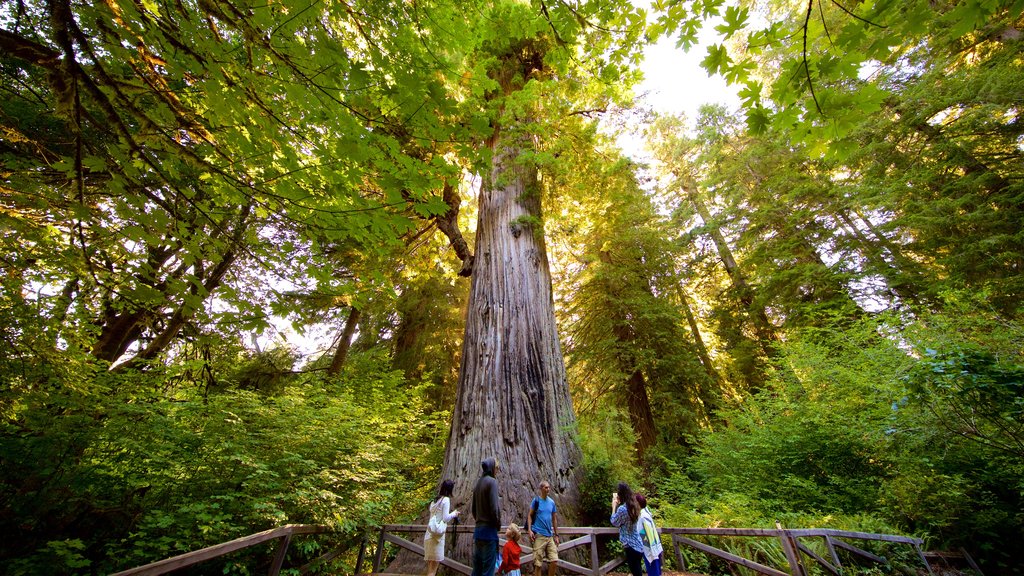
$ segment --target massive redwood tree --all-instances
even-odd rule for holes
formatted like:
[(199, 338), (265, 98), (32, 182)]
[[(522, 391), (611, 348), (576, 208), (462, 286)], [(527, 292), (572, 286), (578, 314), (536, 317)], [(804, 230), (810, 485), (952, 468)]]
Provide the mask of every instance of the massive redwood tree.
[[(474, 265), (457, 396), (442, 477), (456, 479), (455, 502), (467, 504), (483, 458), (493, 456), (499, 461), (498, 479), (503, 501), (503, 520), (524, 523), (531, 495), (541, 480), (549, 479), (563, 519), (575, 518), (580, 452), (573, 440), (574, 418), (552, 303), (551, 280), (543, 233), (539, 228), (541, 206), (537, 167), (521, 157), (534, 148), (534, 136), (499, 126), (488, 143), (493, 153), (492, 166), (480, 189)], [(503, 91), (514, 87), (515, 77), (528, 76), (536, 47), (529, 42), (520, 48), (526, 68), (507, 71), (511, 77), (501, 78)], [(506, 64), (520, 63), (520, 59), (510, 59)]]
[[(608, 62), (584, 65), (584, 51), (605, 49), (623, 39), (605, 31), (604, 17), (631, 13), (629, 6), (600, 14), (585, 6), (574, 15), (570, 7), (509, 1), (488, 3), (480, 42), (472, 59), (472, 80), (484, 83), (476, 118), (488, 118), (488, 136), (479, 142), (481, 181), (470, 290), (456, 401), (440, 480), (454, 479), (453, 506), (463, 511), (463, 524), (472, 525), (472, 490), (481, 473), (481, 460), (491, 456), (499, 462), (498, 477), (504, 523), (525, 523), (531, 499), (542, 479), (550, 482), (562, 525), (573, 525), (578, 517), (581, 452), (575, 441), (575, 419), (554, 312), (550, 271), (543, 230), (542, 198), (552, 190), (541, 183), (542, 166), (551, 164), (560, 121), (580, 121), (575, 111), (608, 105), (613, 96), (601, 94), (599, 104), (580, 96), (588, 80), (593, 80)], [(467, 560), (470, 538), (462, 538), (455, 559)], [(600, 41), (581, 42), (586, 30), (603, 36)], [(403, 555), (395, 565), (406, 568), (417, 560)], [(642, 17), (631, 30), (639, 32)]]

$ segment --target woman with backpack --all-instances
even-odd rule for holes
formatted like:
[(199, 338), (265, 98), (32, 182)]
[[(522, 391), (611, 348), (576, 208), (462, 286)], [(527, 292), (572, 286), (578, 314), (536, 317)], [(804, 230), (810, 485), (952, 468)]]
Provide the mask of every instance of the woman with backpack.
[(445, 535), (447, 528), (447, 523), (459, 517), (459, 510), (450, 510), (450, 499), (455, 483), (451, 480), (444, 480), (440, 486), (436, 500), (429, 507), (430, 514), (424, 539), (424, 556), (427, 566), (427, 576), (434, 576), (440, 563), (444, 558)]

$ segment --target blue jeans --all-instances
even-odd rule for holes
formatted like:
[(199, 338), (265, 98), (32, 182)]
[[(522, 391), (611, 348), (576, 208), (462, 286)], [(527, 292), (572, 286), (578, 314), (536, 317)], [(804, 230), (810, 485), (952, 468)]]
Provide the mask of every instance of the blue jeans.
[(662, 562), (660, 557), (655, 559), (653, 562), (647, 560), (646, 554), (643, 559), (646, 570), (648, 576), (661, 576), (661, 566)]
[(498, 551), (498, 540), (486, 540), (474, 539), (473, 563), (472, 576), (494, 576)]

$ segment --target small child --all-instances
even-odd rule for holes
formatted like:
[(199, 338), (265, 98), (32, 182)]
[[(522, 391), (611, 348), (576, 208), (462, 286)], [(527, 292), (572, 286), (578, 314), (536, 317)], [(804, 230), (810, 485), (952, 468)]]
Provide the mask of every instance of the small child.
[(521, 530), (516, 524), (510, 523), (506, 531), (505, 536), (507, 541), (501, 551), (501, 562), (497, 572), (499, 575), (508, 576), (520, 576), (520, 560), (521, 548), (518, 542), (521, 536)]

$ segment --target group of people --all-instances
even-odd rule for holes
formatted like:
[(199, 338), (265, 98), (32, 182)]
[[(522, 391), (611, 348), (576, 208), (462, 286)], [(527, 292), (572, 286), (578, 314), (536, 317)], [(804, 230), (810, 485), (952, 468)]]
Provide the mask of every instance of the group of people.
[[(506, 542), (499, 552), (499, 533), (501, 526), (501, 512), (496, 475), (499, 464), (492, 457), (481, 461), (482, 474), (474, 489), (472, 497), (472, 512), (475, 522), (472, 576), (520, 576), (521, 528), (514, 523), (508, 525), (504, 534)], [(663, 557), (663, 550), (653, 517), (642, 494), (635, 494), (626, 483), (620, 483), (612, 496), (610, 523), (619, 528), (619, 538), (632, 576), (642, 576), (645, 565), (648, 576), (660, 576)], [(559, 543), (557, 505), (550, 495), (550, 483), (542, 480), (530, 505), (526, 526), (534, 553), (534, 576), (540, 576), (543, 563), (548, 563), (548, 576), (554, 576), (557, 569)], [(430, 506), (430, 516), (446, 523), (457, 519), (461, 512), (451, 509), (450, 500), (454, 486), (453, 480), (443, 480), (437, 498)], [(427, 566), (427, 576), (435, 576), (438, 566), (444, 558), (445, 533), (436, 534), (428, 530), (424, 537), (424, 556)]]

